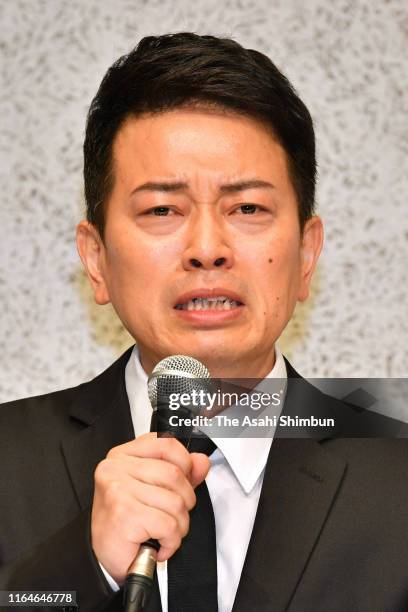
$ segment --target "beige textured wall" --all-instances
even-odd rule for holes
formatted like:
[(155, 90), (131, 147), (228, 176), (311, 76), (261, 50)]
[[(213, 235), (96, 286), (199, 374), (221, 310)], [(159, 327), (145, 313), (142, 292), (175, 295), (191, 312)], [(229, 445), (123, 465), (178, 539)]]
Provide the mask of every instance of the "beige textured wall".
[(317, 0), (197, 1), (82, 0), (1, 0), (0, 9), (1, 24), (0, 121), (1, 162), (0, 249), (1, 348), (0, 401), (74, 385), (100, 372), (131, 342), (110, 309), (94, 306), (78, 261), (74, 244), (74, 228), (82, 213), (82, 143), (86, 110), (107, 67), (121, 54), (132, 48), (143, 35), (183, 30), (234, 36), (240, 43), (266, 52), (289, 77), (311, 110), (316, 125), (320, 179), (318, 191), (319, 210), (326, 224), (326, 243), (311, 300), (299, 309), (280, 344), (299, 371), (309, 376), (407, 376), (408, 218), (407, 211), (408, 155), (407, 106), (408, 7), (405, 0)]

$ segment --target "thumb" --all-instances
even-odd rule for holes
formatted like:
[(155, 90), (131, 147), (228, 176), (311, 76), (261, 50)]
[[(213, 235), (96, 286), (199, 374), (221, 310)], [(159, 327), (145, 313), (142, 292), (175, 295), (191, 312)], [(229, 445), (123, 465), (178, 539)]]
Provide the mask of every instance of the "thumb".
[(189, 480), (190, 479), (191, 484), (194, 488), (200, 484), (206, 477), (209, 471), (211, 464), (209, 459), (206, 454), (200, 453), (191, 453), (190, 458), (191, 456), (192, 464)]

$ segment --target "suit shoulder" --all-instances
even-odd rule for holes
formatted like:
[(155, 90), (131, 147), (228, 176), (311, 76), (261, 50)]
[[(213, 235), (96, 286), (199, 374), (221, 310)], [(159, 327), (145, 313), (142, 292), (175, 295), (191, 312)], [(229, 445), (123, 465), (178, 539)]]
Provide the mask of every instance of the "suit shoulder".
[(32, 413), (37, 413), (51, 417), (61, 415), (65, 415), (69, 410), (72, 404), (78, 397), (85, 398), (100, 395), (102, 390), (104, 392), (116, 386), (119, 372), (124, 372), (124, 367), (131, 353), (133, 347), (131, 347), (116, 361), (105, 370), (90, 381), (83, 382), (73, 387), (48, 393), (7, 402), (0, 404), (0, 422), (4, 422), (16, 419), (26, 418)]
[(17, 442), (16, 437), (18, 432), (19, 447), (25, 439), (28, 443), (33, 436), (44, 439), (44, 435), (49, 435), (53, 432), (57, 433), (66, 426), (70, 407), (76, 395), (84, 385), (79, 385), (72, 388), (32, 397), (10, 401), (6, 403), (0, 404), (0, 444), (5, 448)]

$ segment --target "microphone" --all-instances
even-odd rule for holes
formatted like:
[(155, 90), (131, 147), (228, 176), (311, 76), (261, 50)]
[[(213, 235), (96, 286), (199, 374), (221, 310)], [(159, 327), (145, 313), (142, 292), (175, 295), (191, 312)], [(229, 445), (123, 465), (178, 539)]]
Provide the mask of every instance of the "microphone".
[[(190, 395), (194, 391), (198, 392), (206, 388), (210, 378), (210, 374), (207, 368), (200, 362), (192, 357), (181, 355), (174, 355), (161, 360), (155, 367), (148, 379), (148, 395), (153, 410), (150, 431), (162, 432), (166, 435), (177, 437), (188, 449), (193, 427), (170, 427), (169, 418), (175, 411), (169, 408), (169, 394), (181, 394), (186, 393)], [(147, 609), (155, 572), (157, 560), (157, 553), (160, 547), (158, 540), (150, 539), (141, 544), (138, 552), (128, 571), (124, 587), (123, 601), (125, 612), (142, 612)], [(182, 406), (176, 410), (179, 416), (192, 416), (192, 406)]]

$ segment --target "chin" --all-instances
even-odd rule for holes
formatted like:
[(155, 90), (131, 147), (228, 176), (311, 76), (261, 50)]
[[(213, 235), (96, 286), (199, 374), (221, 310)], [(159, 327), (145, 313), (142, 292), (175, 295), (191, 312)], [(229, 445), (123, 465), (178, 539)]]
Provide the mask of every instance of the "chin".
[(237, 357), (236, 351), (233, 350), (234, 347), (213, 346), (200, 349), (194, 346), (194, 350), (190, 350), (188, 354), (200, 361), (211, 371), (226, 367), (236, 361)]

